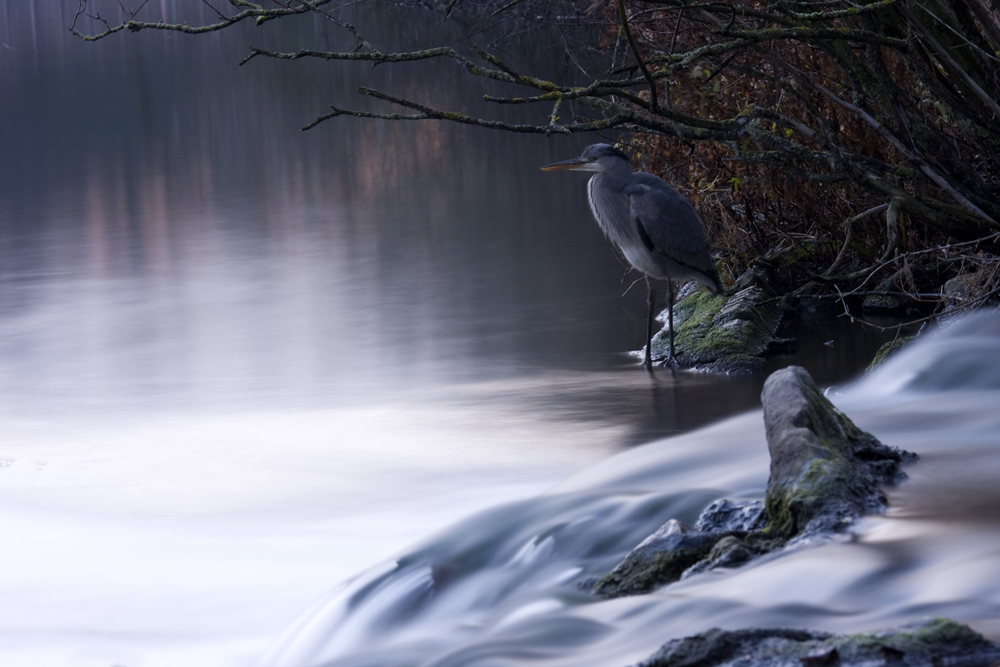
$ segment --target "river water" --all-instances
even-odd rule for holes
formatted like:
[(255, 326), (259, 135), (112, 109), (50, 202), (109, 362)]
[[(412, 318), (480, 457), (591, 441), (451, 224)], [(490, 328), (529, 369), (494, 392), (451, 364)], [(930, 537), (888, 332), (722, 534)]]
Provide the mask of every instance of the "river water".
[(832, 395), (836, 404), (885, 442), (919, 452), (922, 460), (908, 467), (909, 479), (891, 491), (889, 513), (865, 519), (844, 535), (797, 549), (778, 552), (743, 567), (697, 575), (647, 595), (604, 601), (583, 593), (577, 584), (605, 574), (629, 550), (671, 516), (690, 524), (709, 503), (720, 498), (762, 498), (767, 480), (768, 461), (760, 411), (734, 417), (702, 430), (638, 447), (583, 471), (540, 496), (483, 512), (348, 582), (303, 617), (265, 659), (266, 665), (629, 665), (643, 659), (668, 640), (713, 628), (788, 627), (850, 633), (890, 628), (930, 617), (947, 616), (966, 622), (995, 640), (1000, 634), (1000, 498), (997, 493), (1000, 380), (1000, 313), (961, 321), (902, 352), (867, 379)]
[[(642, 344), (645, 294), (589, 217), (582, 178), (541, 174), (537, 167), (575, 154), (593, 138), (513, 136), (438, 123), (384, 124), (342, 118), (302, 133), (299, 129), (332, 104), (369, 108), (351, 92), (360, 84), (470, 110), (479, 94), (458, 68), (336, 66), (302, 61), (235, 66), (250, 46), (351, 48), (331, 24), (311, 19), (200, 37), (138, 33), (87, 45), (67, 34), (76, 0), (0, 0), (0, 514), (0, 663), (16, 665), (144, 666), (374, 664), (504, 664), (528, 661), (625, 665), (674, 635), (714, 625), (789, 624), (835, 629), (872, 628), (929, 613), (950, 614), (995, 635), (996, 384), (980, 380), (995, 363), (994, 337), (965, 337), (968, 374), (904, 387), (900, 378), (920, 365), (947, 370), (949, 344), (930, 344), (903, 366), (835, 398), (850, 415), (885, 441), (923, 454), (887, 517), (867, 521), (857, 540), (792, 554), (730, 574), (705, 576), (653, 597), (599, 604), (577, 592), (574, 580), (600, 571), (669, 517), (691, 519), (712, 498), (759, 496), (768, 470), (757, 398), (763, 379), (641, 372), (626, 353)], [(801, 353), (774, 362), (804, 364), (823, 385), (848, 383), (887, 335), (834, 320), (800, 326)], [(407, 48), (423, 40), (472, 40), (430, 12), (347, 15), (387, 48)], [(147, 2), (151, 18), (210, 17), (204, 3)], [(513, 59), (563, 64), (542, 38)], [(434, 595), (432, 572), (452, 583)]]

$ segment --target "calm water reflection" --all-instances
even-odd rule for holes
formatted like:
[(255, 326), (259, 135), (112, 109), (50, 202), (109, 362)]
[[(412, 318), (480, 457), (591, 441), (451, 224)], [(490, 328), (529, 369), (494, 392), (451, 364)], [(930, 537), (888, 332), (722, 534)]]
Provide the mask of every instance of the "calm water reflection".
[[(692, 388), (734, 389), (721, 411), (705, 400), (664, 412), (622, 353), (641, 343), (642, 289), (627, 289), (634, 279), (601, 238), (586, 209), (583, 180), (544, 178), (537, 165), (575, 152), (588, 140), (509, 136), (436, 123), (382, 124), (346, 119), (303, 133), (297, 129), (330, 104), (365, 104), (349, 92), (361, 83), (460, 109), (477, 95), (457, 93), (467, 80), (455, 67), (367, 71), (367, 67), (256, 61), (239, 70), (234, 64), (250, 45), (287, 46), (316, 42), (343, 47), (343, 35), (311, 19), (275, 29), (201, 38), (145, 33), (88, 45), (64, 33), (75, 2), (59, 3), (5, 3), (2, 122), (11, 130), (0, 138), (0, 332), (0, 396), (19, 407), (61, 405), (84, 407), (273, 403), (320, 404), (381, 390), (560, 371), (616, 369), (629, 375), (612, 383), (620, 391), (642, 393), (605, 413), (683, 429), (753, 404), (759, 382), (683, 377)], [(379, 44), (407, 46), (419, 32), (455, 39), (458, 25), (439, 25), (435, 14), (389, 15), (377, 24)], [(861, 345), (861, 359), (837, 359), (821, 379), (837, 382), (868, 358), (871, 345)], [(150, 12), (194, 10), (164, 2)], [(844, 338), (844, 349), (858, 350), (857, 341)]]

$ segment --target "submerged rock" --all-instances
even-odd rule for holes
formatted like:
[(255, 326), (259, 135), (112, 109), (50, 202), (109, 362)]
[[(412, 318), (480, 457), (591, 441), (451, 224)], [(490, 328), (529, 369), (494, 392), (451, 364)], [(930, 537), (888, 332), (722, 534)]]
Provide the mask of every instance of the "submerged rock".
[(942, 617), (892, 630), (847, 636), (801, 630), (775, 629), (751, 629), (732, 631), (713, 629), (698, 635), (670, 641), (637, 667), (821, 667), (826, 665), (846, 667), (872, 667), (886, 665), (972, 667), (992, 667), (1000, 657), (1000, 646), (987, 640), (967, 626)]
[[(702, 370), (725, 373), (758, 371), (764, 368), (768, 356), (793, 348), (796, 341), (777, 337), (776, 332), (784, 314), (785, 306), (770, 291), (757, 285), (749, 285), (731, 294), (713, 295), (705, 291), (698, 291), (678, 301), (674, 308), (675, 344), (678, 362), (683, 366), (695, 366)], [(669, 353), (670, 330), (666, 327), (653, 337), (651, 348), (653, 358), (666, 358)]]
[(891, 341), (885, 343), (878, 349), (871, 362), (866, 369), (865, 373), (870, 373), (876, 368), (889, 356), (896, 351), (900, 349), (913, 340), (916, 336), (906, 336), (904, 337), (899, 337)]
[(727, 535), (715, 543), (711, 550), (705, 558), (693, 564), (683, 572), (680, 578), (684, 579), (699, 573), (721, 567), (737, 567), (752, 559), (756, 554), (747, 543), (733, 535)]
[(886, 499), (881, 487), (905, 478), (900, 464), (917, 459), (914, 454), (883, 445), (872, 435), (860, 429), (825, 398), (804, 368), (789, 367), (773, 373), (766, 381), (762, 395), (767, 440), (771, 461), (767, 490), (764, 501), (716, 501), (703, 511), (693, 530), (672, 519), (630, 552), (621, 563), (593, 586), (593, 593), (607, 597), (642, 594), (685, 577), (719, 567), (736, 567), (756, 557), (793, 543), (844, 529), (860, 516), (885, 511)]

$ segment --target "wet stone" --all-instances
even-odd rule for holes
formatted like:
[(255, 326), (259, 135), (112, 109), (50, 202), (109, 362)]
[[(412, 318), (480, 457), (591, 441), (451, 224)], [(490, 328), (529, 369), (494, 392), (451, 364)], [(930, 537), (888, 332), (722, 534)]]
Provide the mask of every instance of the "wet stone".
[(606, 597), (614, 597), (647, 593), (655, 588), (680, 579), (686, 570), (709, 554), (722, 535), (694, 530), (675, 520), (670, 520), (631, 551), (619, 565), (597, 582), (592, 593)]
[(712, 630), (693, 636), (669, 641), (648, 659), (635, 667), (790, 667), (796, 665), (807, 667), (874, 667), (884, 665), (971, 667), (993, 667), (1000, 658), (1000, 646), (987, 640), (967, 626), (948, 619), (936, 618), (873, 634), (842, 635), (786, 629), (751, 629), (732, 631)]
[(681, 580), (707, 570), (726, 567), (737, 567), (752, 559), (755, 554), (738, 538), (732, 535), (728, 535), (717, 542), (705, 558), (685, 570), (681, 577)]
[(877, 351), (865, 372), (869, 373), (875, 370), (887, 358), (895, 352), (903, 347), (914, 339), (914, 336), (898, 337), (895, 340), (884, 343)]
[(770, 473), (765, 501), (769, 524), (768, 531), (774, 537), (790, 540), (841, 529), (862, 515), (883, 512), (888, 505), (881, 487), (905, 479), (901, 463), (917, 460), (915, 454), (886, 446), (869, 433), (860, 429), (825, 397), (804, 368), (792, 366), (775, 372), (766, 381), (762, 395), (766, 433), (771, 460)]
[(740, 566), (758, 556), (789, 546), (821, 542), (834, 533), (842, 531), (863, 515), (883, 512), (888, 505), (882, 487), (905, 479), (901, 464), (916, 460), (915, 454), (884, 445), (871, 434), (860, 429), (822, 394), (805, 368), (790, 367), (773, 373), (766, 382), (762, 396), (767, 442), (771, 460), (767, 490), (764, 500), (717, 500), (703, 511), (693, 529), (672, 519), (638, 545), (616, 567), (593, 586), (592, 593), (606, 597), (643, 594), (683, 578), (718, 568)]
[(699, 517), (695, 525), (696, 530), (708, 532), (727, 532), (742, 531), (746, 532), (758, 527), (764, 511), (764, 504), (763, 500), (731, 501), (725, 498), (714, 502), (705, 509)]
[[(725, 373), (748, 373), (763, 370), (768, 356), (790, 350), (796, 346), (795, 340), (779, 338), (776, 334), (786, 309), (772, 292), (756, 284), (751, 284), (733, 293), (713, 295), (703, 289), (687, 295), (683, 289), (674, 308), (675, 344), (677, 361), (681, 366), (694, 367), (701, 371)], [(670, 330), (666, 327), (652, 337), (651, 350), (653, 358), (666, 358), (669, 353)]]

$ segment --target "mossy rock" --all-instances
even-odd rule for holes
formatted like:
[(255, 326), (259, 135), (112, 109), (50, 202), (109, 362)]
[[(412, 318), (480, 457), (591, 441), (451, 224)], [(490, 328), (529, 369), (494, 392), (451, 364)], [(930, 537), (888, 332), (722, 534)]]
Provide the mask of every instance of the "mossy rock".
[(770, 475), (762, 511), (760, 501), (715, 501), (702, 514), (693, 530), (672, 519), (632, 550), (616, 567), (593, 586), (593, 593), (606, 597), (643, 594), (688, 576), (721, 567), (738, 567), (753, 558), (821, 534), (842, 530), (862, 515), (885, 511), (886, 499), (881, 487), (904, 479), (900, 464), (917, 459), (916, 455), (887, 446), (857, 426), (826, 399), (804, 368), (790, 367), (773, 373), (766, 382), (762, 396), (767, 441), (771, 458)]
[[(696, 366), (703, 370), (718, 372), (754, 372), (764, 368), (768, 354), (779, 340), (775, 334), (784, 314), (784, 305), (769, 292), (758, 286), (749, 286), (731, 295), (713, 295), (706, 291), (699, 291), (678, 302), (674, 307), (675, 345), (677, 362), (683, 366)], [(666, 327), (653, 337), (651, 350), (654, 358), (666, 358), (669, 354), (670, 330)]]
[(679, 580), (686, 570), (709, 555), (722, 535), (690, 530), (675, 520), (671, 520), (629, 553), (623, 561), (595, 584), (592, 590), (594, 594), (609, 598), (647, 593), (660, 586)]
[(872, 361), (865, 370), (866, 374), (871, 372), (876, 368), (889, 356), (896, 351), (900, 349), (915, 338), (915, 336), (908, 336), (906, 337), (900, 337), (886, 343), (881, 346), (876, 353)]
[(913, 454), (883, 445), (875, 437), (859, 428), (824, 396), (805, 369), (793, 366), (774, 372), (765, 383), (762, 398), (771, 467), (765, 502), (771, 536), (789, 540), (836, 529), (862, 515), (884, 511), (887, 502), (880, 486), (894, 483), (904, 477), (899, 465), (917, 458)]
[(700, 634), (668, 642), (652, 656), (635, 667), (786, 667), (790, 665), (856, 667), (868, 667), (872, 665), (950, 665), (954, 667), (992, 667), (1000, 657), (1000, 646), (987, 640), (967, 626), (945, 618), (937, 618), (893, 630), (847, 636), (793, 629), (750, 629), (731, 631), (713, 629)]

